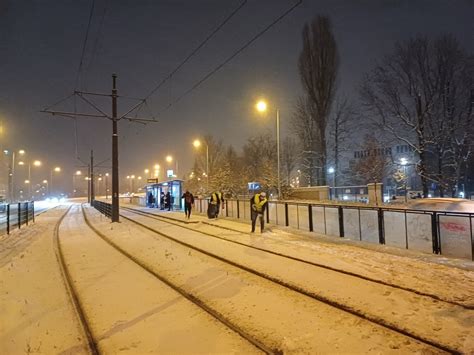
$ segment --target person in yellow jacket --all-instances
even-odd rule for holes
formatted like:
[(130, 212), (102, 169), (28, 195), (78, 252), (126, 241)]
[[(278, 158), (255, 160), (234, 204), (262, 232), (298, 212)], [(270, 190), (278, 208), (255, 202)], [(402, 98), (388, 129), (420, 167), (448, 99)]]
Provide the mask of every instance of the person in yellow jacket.
[(251, 207), (252, 233), (255, 232), (255, 228), (257, 217), (260, 219), (261, 232), (263, 232), (264, 226), (264, 214), (266, 209), (268, 205), (268, 201), (266, 197), (266, 192), (261, 192), (256, 194), (250, 199)]

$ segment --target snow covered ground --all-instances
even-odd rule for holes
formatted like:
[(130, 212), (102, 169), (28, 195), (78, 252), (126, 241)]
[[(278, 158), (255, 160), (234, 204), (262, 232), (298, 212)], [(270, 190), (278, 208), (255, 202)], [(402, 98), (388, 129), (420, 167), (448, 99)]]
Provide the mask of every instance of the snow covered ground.
[[(121, 211), (146, 225), (192, 246), (205, 250), (208, 255), (169, 240), (122, 218), (120, 224), (112, 224), (95, 210), (86, 207), (86, 214), (94, 227), (113, 243), (141, 261), (153, 272), (178, 285), (270, 348), (290, 353), (440, 352), (436, 348), (371, 321), (378, 321), (426, 340), (466, 353), (474, 353), (474, 263), (381, 246), (307, 235), (300, 231), (273, 228), (263, 234), (249, 234), (249, 224), (225, 219), (210, 222), (201, 216), (193, 216), (187, 230), (179, 226), (134, 215), (126, 210)], [(104, 353), (252, 353), (260, 350), (174, 291), (98, 237), (85, 223), (78, 205), (74, 205), (59, 229), (60, 240), (67, 264), (99, 348)], [(85, 353), (83, 336), (65, 290), (53, 248), (53, 227), (68, 207), (61, 206), (40, 215), (34, 225), (0, 238), (0, 312), (2, 316), (0, 331), (0, 354), (38, 353)], [(320, 298), (344, 306), (364, 319), (283, 287), (244, 270), (215, 259), (212, 254), (292, 285)], [(183, 221), (184, 213), (164, 212), (163, 216)], [(281, 257), (278, 253), (309, 261), (312, 265)], [(244, 244), (229, 243), (212, 235)], [(250, 250), (245, 244), (259, 248)]]

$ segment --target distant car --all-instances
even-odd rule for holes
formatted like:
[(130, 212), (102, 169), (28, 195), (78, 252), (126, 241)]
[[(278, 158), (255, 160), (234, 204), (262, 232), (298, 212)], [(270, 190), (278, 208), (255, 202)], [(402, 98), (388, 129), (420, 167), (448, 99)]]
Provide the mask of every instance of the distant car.
[(454, 212), (463, 212), (474, 213), (474, 201), (465, 199), (457, 198), (427, 198), (425, 199), (417, 199), (409, 203), (408, 208), (412, 209), (421, 210), (439, 211)]

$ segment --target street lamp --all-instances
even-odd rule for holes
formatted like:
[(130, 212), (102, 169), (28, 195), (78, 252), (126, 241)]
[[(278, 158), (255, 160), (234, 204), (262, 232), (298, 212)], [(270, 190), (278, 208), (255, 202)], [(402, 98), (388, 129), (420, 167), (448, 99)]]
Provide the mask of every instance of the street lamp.
[[(44, 184), (46, 184), (46, 189), (49, 193), (49, 186), (50, 188), (48, 180), (47, 181), (46, 179), (41, 182)], [(44, 196), (44, 193), (43, 194)]]
[(331, 174), (333, 174), (333, 194), (334, 200), (336, 197), (336, 185), (335, 174), (336, 176), (335, 172), (335, 168), (331, 167), (328, 168), (328, 173)]
[[(205, 142), (206, 146), (206, 167), (207, 185), (208, 190), (209, 188), (209, 148), (207, 142)], [(201, 141), (199, 139), (195, 139), (193, 143), (194, 147), (198, 150), (201, 145)]]
[(160, 171), (160, 166), (159, 164), (155, 164), (154, 167), (154, 178), (155, 178), (159, 179)]
[(77, 176), (81, 176), (82, 174), (83, 173), (79, 170), (77, 170), (73, 175), (73, 196), (76, 197), (76, 191), (77, 191), (75, 187), (75, 179)]
[(108, 199), (108, 179), (109, 173), (105, 173), (105, 198)]
[(58, 173), (61, 172), (61, 168), (59, 167), (55, 167), (55, 168), (51, 170), (50, 175), (50, 182), (48, 191), (50, 195), (52, 194), (53, 182), (53, 174), (54, 172)]
[(400, 161), (400, 165), (402, 165), (404, 170), (404, 181), (405, 199), (405, 203), (407, 203), (407, 180), (406, 167), (408, 163), (408, 160), (405, 158), (401, 158)]
[[(173, 175), (178, 176), (178, 161), (179, 160), (175, 159), (175, 174)], [(173, 160), (173, 157), (171, 155), (167, 155), (166, 158), (165, 158), (168, 163), (171, 164)]]
[[(27, 162), (28, 168), (28, 179), (26, 179), (30, 182), (32, 181), (31, 174), (31, 160), (28, 159), (28, 164)], [(28, 198), (32, 200), (32, 196), (31, 185), (29, 182), (28, 191)], [(35, 167), (39, 167), (42, 165), (41, 161), (37, 160), (36, 159), (33, 163), (34, 168)], [(26, 153), (26, 151), (22, 149), (17, 152), (21, 155), (20, 156), (24, 157)], [(25, 160), (20, 160), (17, 165), (24, 166), (26, 165)]]
[[(277, 172), (278, 196), (279, 200), (281, 197), (281, 191), (280, 170), (280, 115), (278, 107), (276, 110), (276, 127), (277, 149)], [(256, 108), (258, 112), (264, 113), (268, 110), (266, 101), (262, 100), (259, 100), (256, 104)]]

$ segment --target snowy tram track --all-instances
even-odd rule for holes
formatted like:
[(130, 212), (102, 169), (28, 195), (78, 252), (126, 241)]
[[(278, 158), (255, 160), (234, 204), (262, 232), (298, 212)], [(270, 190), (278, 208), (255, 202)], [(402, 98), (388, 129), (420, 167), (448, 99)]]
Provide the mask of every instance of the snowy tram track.
[[(417, 295), (431, 298), (436, 301), (444, 302), (470, 310), (474, 310), (474, 304), (466, 304), (445, 298), (435, 294), (417, 289), (400, 285), (349, 271), (332, 267), (328, 265), (277, 252), (271, 250), (224, 237), (217, 234), (204, 231), (199, 231), (194, 228), (188, 226), (189, 222), (177, 220), (178, 219), (157, 215), (157, 214), (122, 206), (121, 209), (152, 218), (196, 232), (231, 243), (237, 244), (242, 246), (278, 256), (287, 259), (296, 261), (316, 267), (347, 275), (371, 282), (413, 293)], [(229, 227), (225, 227), (215, 224), (207, 222), (201, 222), (207, 225), (214, 228), (222, 229), (236, 233), (236, 236), (244, 234), (243, 232)]]
[(86, 341), (86, 347), (91, 355), (95, 355), (99, 354), (98, 348), (90, 330), (89, 323), (79, 300), (78, 294), (65, 261), (63, 252), (59, 238), (59, 229), (61, 224), (73, 206), (70, 206), (60, 218), (54, 227), (53, 238), (53, 247), (59, 264), (60, 270), (69, 299), (77, 317), (80, 328)]
[(127, 351), (134, 353), (170, 353), (216, 352), (221, 353), (241, 351), (248, 353), (263, 353), (273, 354), (278, 352), (268, 348), (243, 332), (197, 299), (185, 293), (129, 254), (113, 244), (89, 223), (82, 207), (76, 206), (69, 216), (64, 215), (57, 225), (56, 233), (57, 247), (69, 286), (69, 290), (83, 326), (88, 334), (90, 352), (94, 354)]
[[(319, 276), (319, 282), (314, 285), (294, 281), (291, 277), (291, 273), (283, 272), (279, 273), (269, 269), (267, 264), (274, 260), (275, 264), (283, 262), (279, 258), (286, 255), (271, 255), (270, 259), (262, 253), (269, 252), (260, 248), (256, 248), (263, 256), (265, 263), (244, 264), (245, 253), (228, 253), (229, 248), (217, 247), (207, 239), (204, 248), (195, 237), (210, 234), (164, 220), (159, 218), (160, 224), (154, 225), (144, 221), (139, 222), (128, 214), (121, 214), (127, 219), (157, 234), (212, 257), (263, 278), (276, 283), (289, 289), (394, 331), (438, 348), (453, 353), (465, 351), (472, 332), (469, 325), (472, 321), (473, 312), (448, 302), (440, 302), (429, 297), (424, 297), (408, 290), (376, 282), (345, 273), (337, 273), (338, 270), (323, 270), (324, 275)], [(311, 265), (305, 261), (301, 262), (290, 257), (285, 268), (310, 275), (316, 275), (318, 265)], [(167, 233), (162, 233), (166, 225), (172, 225), (181, 229), (185, 228), (196, 234), (188, 238), (170, 234), (171, 230)], [(235, 248), (253, 248), (248, 245), (217, 236), (219, 243), (235, 244)], [(126, 209), (136, 215), (157, 221), (156, 216), (142, 213), (133, 209)], [(331, 292), (325, 292), (328, 284)], [(355, 281), (350, 279), (355, 277)]]

